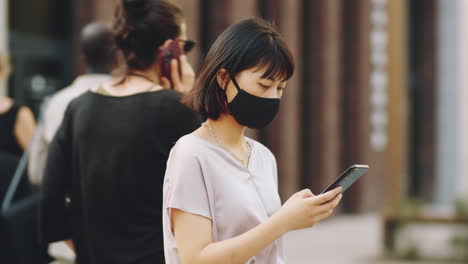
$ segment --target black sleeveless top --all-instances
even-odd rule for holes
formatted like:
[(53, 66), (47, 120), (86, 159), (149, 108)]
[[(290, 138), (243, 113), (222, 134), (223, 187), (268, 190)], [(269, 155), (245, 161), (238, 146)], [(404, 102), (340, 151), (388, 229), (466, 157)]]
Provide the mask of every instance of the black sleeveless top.
[(17, 116), (20, 106), (15, 104), (6, 112), (0, 114), (0, 152), (7, 153), (20, 156), (23, 152), (23, 151), (18, 142), (14, 133)]
[(49, 147), (48, 158), (44, 175), (40, 212), (40, 230), (42, 242), (50, 242), (73, 238), (77, 254), (77, 263), (94, 264), (157, 264), (164, 263), (164, 254), (162, 224), (162, 204), (164, 175), (170, 150), (178, 139), (198, 128), (201, 122), (198, 116), (180, 102), (182, 95), (172, 90), (161, 90), (120, 97), (106, 96), (89, 91), (72, 101), (68, 106), (61, 125)]

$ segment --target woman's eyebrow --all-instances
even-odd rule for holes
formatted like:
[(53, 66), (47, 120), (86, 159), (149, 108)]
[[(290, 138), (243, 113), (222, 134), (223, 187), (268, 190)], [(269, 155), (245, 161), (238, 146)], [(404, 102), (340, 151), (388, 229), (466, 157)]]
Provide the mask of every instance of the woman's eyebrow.
[[(276, 79), (272, 77), (261, 77), (261, 79), (265, 79), (270, 80), (274, 82), (276, 81)], [(280, 82), (283, 83), (287, 81), (287, 79), (285, 79)]]
[(271, 77), (262, 77), (264, 76), (260, 77), (260, 79), (270, 80), (274, 82), (275, 82), (275, 78)]

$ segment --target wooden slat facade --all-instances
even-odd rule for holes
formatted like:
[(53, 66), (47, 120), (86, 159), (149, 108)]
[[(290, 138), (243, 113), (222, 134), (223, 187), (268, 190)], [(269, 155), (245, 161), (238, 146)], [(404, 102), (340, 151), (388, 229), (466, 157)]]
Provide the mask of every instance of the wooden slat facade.
[[(369, 105), (370, 91), (370, 24), (371, 0), (244, 0), (173, 0), (184, 8), (190, 37), (199, 43), (199, 49), (189, 56), (196, 68), (216, 38), (229, 25), (247, 17), (260, 16), (274, 22), (283, 34), (295, 56), (296, 71), (286, 88), (279, 115), (267, 129), (249, 133), (267, 145), (277, 157), (279, 172), (280, 192), (283, 200), (302, 188), (310, 188), (317, 194), (351, 163), (368, 163), (373, 169), (345, 194), (344, 211), (355, 212), (369, 211), (383, 208), (384, 202), (405, 195), (407, 171), (406, 153), (408, 144), (407, 125), (404, 119), (408, 109), (406, 93), (405, 29), (407, 25), (397, 21), (407, 11), (407, 0), (391, 0), (389, 6), (389, 75), (392, 80), (389, 84), (389, 144), (386, 150), (377, 152), (370, 147), (369, 137), (371, 109)], [(111, 17), (111, 0), (80, 1), (76, 4), (84, 9), (98, 7), (98, 11), (93, 13), (96, 19), (107, 20)], [(82, 21), (76, 25), (83, 25), (89, 18), (84, 13), (78, 17)], [(103, 5), (101, 1), (108, 1), (109, 5)]]
[(341, 100), (340, 96), (341, 64), (341, 14), (342, 2), (338, 0), (322, 1), (310, 1), (304, 0), (302, 4), (303, 37), (302, 54), (304, 61), (302, 69), (297, 69), (303, 72), (302, 84), (298, 87), (302, 88), (300, 105), (302, 109), (301, 126), (301, 156), (302, 160), (301, 173), (303, 186), (309, 188), (315, 193), (319, 193), (340, 173), (340, 147), (341, 143), (340, 130), (341, 123), (340, 108)]

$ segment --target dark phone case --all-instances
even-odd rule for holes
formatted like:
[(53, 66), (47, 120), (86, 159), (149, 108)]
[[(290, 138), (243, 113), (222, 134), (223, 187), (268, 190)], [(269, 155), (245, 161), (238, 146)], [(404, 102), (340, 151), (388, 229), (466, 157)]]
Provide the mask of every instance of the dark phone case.
[(343, 173), (334, 182), (323, 191), (320, 193), (322, 194), (341, 186), (343, 187), (342, 194), (347, 189), (363, 175), (369, 168), (367, 165), (352, 165)]
[[(160, 55), (161, 64), (160, 62), (161, 68), (161, 76), (167, 78), (172, 84), (171, 71), (171, 65), (170, 63), (172, 59), (176, 59), (180, 62), (179, 58), (182, 54), (178, 40), (173, 40), (168, 47), (161, 50), (161, 57)], [(181, 70), (180, 63), (178, 65), (179, 70), (179, 74), (181, 74)]]

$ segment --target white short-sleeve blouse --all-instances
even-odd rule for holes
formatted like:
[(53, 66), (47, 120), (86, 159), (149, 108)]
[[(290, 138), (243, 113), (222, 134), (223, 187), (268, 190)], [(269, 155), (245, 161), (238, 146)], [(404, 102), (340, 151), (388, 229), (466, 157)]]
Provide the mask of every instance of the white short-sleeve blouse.
[[(168, 160), (163, 190), (163, 225), (165, 258), (167, 264), (182, 264), (179, 257), (176, 242), (172, 230), (170, 218), (170, 208), (175, 208), (186, 212), (203, 216), (212, 220), (212, 235), (215, 242), (226, 240), (240, 235), (263, 223), (281, 207), (280, 199), (278, 194), (276, 161), (273, 155), (265, 146), (254, 140), (246, 138), (251, 147), (251, 154), (247, 168), (222, 147), (212, 143), (194, 134), (190, 134), (181, 138), (176, 144), (172, 150)], [(245, 263), (270, 264), (284, 264), (282, 241), (278, 239)]]

